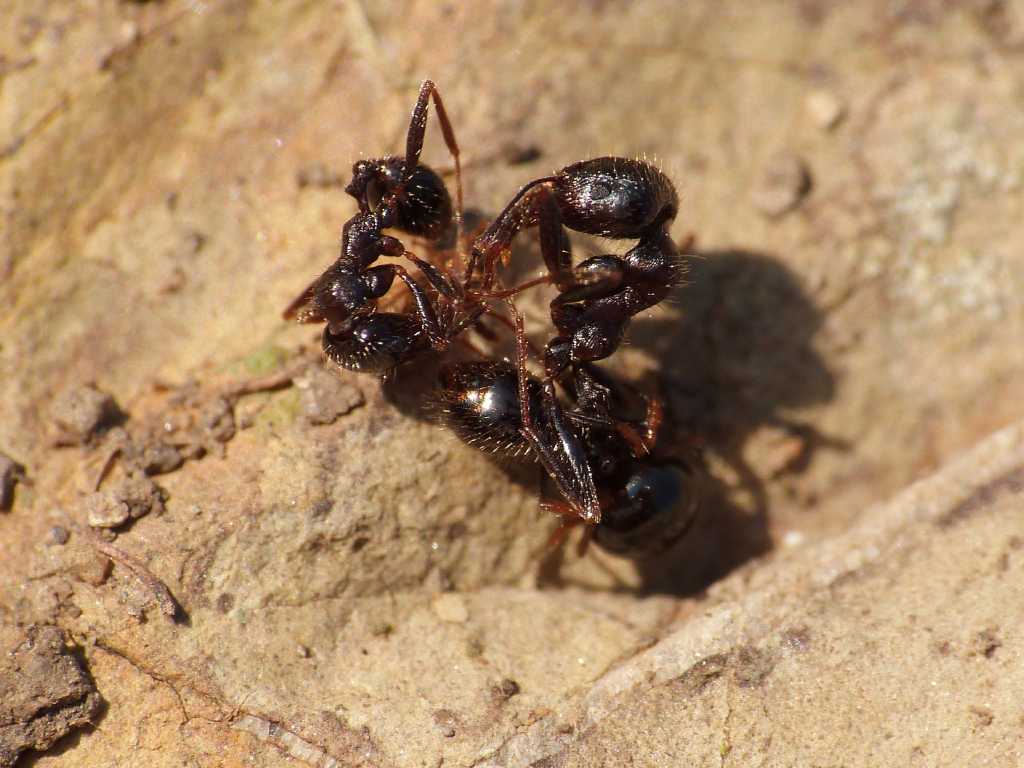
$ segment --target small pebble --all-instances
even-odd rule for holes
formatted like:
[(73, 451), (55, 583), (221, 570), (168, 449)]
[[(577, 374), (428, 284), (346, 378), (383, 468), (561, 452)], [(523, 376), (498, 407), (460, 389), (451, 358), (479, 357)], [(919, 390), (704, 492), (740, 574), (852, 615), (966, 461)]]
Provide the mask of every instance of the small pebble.
[(455, 714), (451, 710), (445, 709), (438, 709), (433, 714), (433, 718), (441, 733), (447, 738), (451, 738), (455, 736), (457, 731), (458, 720)]
[(156, 475), (168, 473), (177, 469), (184, 463), (184, 458), (181, 453), (176, 447), (163, 442), (156, 442), (145, 447), (142, 452), (141, 461), (142, 468), (147, 475)]
[(754, 189), (751, 195), (751, 199), (755, 207), (770, 218), (778, 217), (796, 208), (811, 189), (812, 183), (810, 172), (803, 159), (790, 153), (778, 155), (770, 159), (765, 168), (760, 182)]
[(78, 580), (93, 586), (100, 586), (105, 583), (111, 572), (113, 564), (108, 558), (90, 550), (83, 550), (77, 556), (72, 553), (68, 574)]
[(50, 415), (59, 432), (58, 443), (65, 444), (78, 444), (85, 443), (104, 427), (109, 426), (120, 417), (120, 412), (112, 396), (97, 389), (89, 384), (66, 391), (54, 401), (50, 410)]
[(823, 130), (832, 130), (841, 122), (845, 115), (845, 105), (835, 94), (824, 90), (817, 90), (810, 93), (805, 100), (805, 107), (812, 121)]
[(218, 443), (226, 443), (234, 437), (236, 430), (233, 409), (231, 403), (223, 397), (217, 397), (204, 406), (201, 413), (201, 421), (207, 435)]
[(58, 546), (66, 544), (70, 537), (69, 531), (62, 526), (53, 526), (50, 531), (49, 538), (49, 543)]
[(365, 403), (365, 397), (358, 387), (319, 366), (312, 366), (304, 375), (295, 379), (295, 385), (299, 390), (301, 407), (306, 420), (310, 425), (328, 425)]
[(468, 619), (468, 609), (462, 597), (454, 593), (443, 593), (435, 598), (433, 602), (433, 608), (436, 615), (443, 621), (451, 623), (465, 623)]
[(113, 491), (99, 491), (88, 495), (85, 500), (84, 505), (86, 510), (88, 524), (95, 528), (115, 528), (127, 522), (131, 516), (128, 505)]
[(494, 699), (500, 702), (506, 701), (516, 695), (520, 693), (520, 686), (516, 681), (510, 678), (505, 678), (496, 685), (492, 687), (492, 695)]
[(96, 528), (116, 528), (131, 519), (136, 519), (151, 513), (161, 513), (164, 508), (164, 493), (154, 482), (144, 475), (136, 474), (124, 479), (115, 486), (107, 490), (94, 492), (86, 496), (84, 504), (89, 526)]
[(24, 468), (5, 454), (0, 453), (0, 511), (9, 510), (13, 504), (14, 490), (16, 484), (24, 475)]

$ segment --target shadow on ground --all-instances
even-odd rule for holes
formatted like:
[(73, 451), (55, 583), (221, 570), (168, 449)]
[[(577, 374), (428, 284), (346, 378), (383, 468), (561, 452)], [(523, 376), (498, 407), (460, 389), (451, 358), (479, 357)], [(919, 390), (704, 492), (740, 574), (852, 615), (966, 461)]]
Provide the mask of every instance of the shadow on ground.
[(688, 283), (673, 297), (682, 307), (681, 317), (640, 319), (632, 326), (631, 342), (654, 352), (663, 362), (657, 380), (645, 384), (663, 395), (669, 416), (661, 443), (667, 451), (680, 453), (696, 442), (701, 446), (711, 465), (724, 466), (733, 479), (723, 480), (713, 468), (707, 476), (700, 520), (688, 539), (658, 559), (640, 564), (645, 591), (683, 595), (699, 592), (740, 565), (770, 549), (768, 477), (761, 477), (745, 456), (748, 441), (760, 428), (771, 427), (791, 437), (796, 448), (782, 469), (786, 473), (805, 472), (821, 448), (845, 450), (847, 445), (785, 415), (789, 412), (829, 402), (835, 395), (836, 381), (812, 343), (824, 319), (794, 273), (780, 260), (767, 254), (736, 249), (698, 252), (692, 259)]

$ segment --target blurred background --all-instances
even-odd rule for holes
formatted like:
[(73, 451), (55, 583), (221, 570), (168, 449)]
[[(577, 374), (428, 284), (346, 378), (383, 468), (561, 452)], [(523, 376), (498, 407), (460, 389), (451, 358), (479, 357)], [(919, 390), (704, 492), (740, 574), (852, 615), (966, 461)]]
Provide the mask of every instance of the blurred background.
[[(16, 0), (0, 11), (0, 450), (28, 470), (0, 541), (1, 579), (13, 585), (34, 567), (15, 555), (74, 512), (82, 491), (73, 478), (100, 448), (54, 449), (52, 403), (70, 388), (91, 384), (112, 396), (129, 420), (159, 419), (175, 407), (165, 392), (270, 374), (317, 350), (316, 332), (281, 321), (281, 309), (335, 257), (341, 226), (356, 209), (343, 190), (354, 160), (401, 151), (416, 90), (425, 77), (438, 83), (462, 149), (467, 210), (477, 222), (494, 216), (522, 184), (584, 157), (613, 154), (652, 159), (675, 181), (683, 202), (673, 236), (695, 238), (688, 282), (666, 305), (638, 319), (614, 366), (623, 376), (662, 393), (671, 414), (666, 446), (704, 444), (711, 477), (703, 534), (652, 576), (627, 564), (568, 557), (540, 584), (644, 587), (673, 596), (692, 594), (751, 557), (845, 531), (867, 508), (1024, 413), (1024, 261), (1020, 257), (1024, 195), (1024, 4), (994, 0), (870, 0), (557, 2), (217, 1)], [(141, 519), (123, 539), (167, 578), (197, 625), (192, 634), (219, 645), (228, 619), (249, 621), (269, 606), (311, 608), (310, 646), (337, 621), (385, 635), (408, 614), (401, 601), (436, 589), (536, 585), (538, 552), (551, 530), (535, 511), (535, 477), (518, 469), (510, 475), (432, 426), (395, 409), (370, 378), (337, 374), (358, 406), (334, 424), (309, 427), (298, 388), (250, 397), (232, 445), (159, 480), (168, 497), (166, 516)], [(118, 620), (87, 611), (64, 622), (85, 637), (107, 637)], [(229, 665), (204, 671), (236, 705), (248, 683)], [(442, 171), (452, 166), (432, 115), (423, 160)], [(524, 236), (516, 273), (529, 278), (539, 267), (532, 236)], [(578, 238), (579, 256), (629, 246)], [(178, 669), (197, 669), (199, 640), (186, 642)], [(361, 625), (354, 619), (362, 600), (379, 600)], [(23, 619), (45, 610), (22, 598)], [(541, 293), (526, 309), (543, 322)], [(305, 627), (292, 615), (273, 620)]]

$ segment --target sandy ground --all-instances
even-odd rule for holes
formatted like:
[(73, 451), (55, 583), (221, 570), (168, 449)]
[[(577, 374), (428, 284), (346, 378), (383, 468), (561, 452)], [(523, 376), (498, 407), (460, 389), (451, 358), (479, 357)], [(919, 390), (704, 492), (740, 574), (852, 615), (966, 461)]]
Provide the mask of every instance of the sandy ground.
[[(491, 2), (15, 2), (0, 17), (0, 508), (0, 766), (155, 766), (1014, 765), (1024, 763), (1024, 437), (1024, 268), (1020, 214), (1024, 201), (1024, 2)], [(703, 443), (709, 470), (698, 529), (670, 554), (639, 565), (598, 552), (543, 554), (554, 523), (537, 510), (537, 469), (503, 466), (461, 444), (420, 412), (430, 373), (419, 367), (388, 386), (322, 363), (315, 329), (283, 323), (279, 312), (333, 258), (341, 225), (355, 209), (342, 190), (353, 160), (400, 150), (418, 85), (427, 76), (439, 83), (463, 150), (468, 221), (492, 218), (521, 184), (588, 155), (619, 154), (652, 157), (676, 182), (684, 203), (672, 234), (697, 238), (687, 282), (663, 308), (637, 319), (613, 367), (664, 398), (669, 415), (662, 451)], [(544, 343), (543, 290), (522, 303), (536, 341)], [(444, 171), (451, 162), (432, 122), (423, 160)], [(510, 277), (537, 272), (537, 250), (524, 238)], [(578, 238), (578, 254), (625, 246)]]

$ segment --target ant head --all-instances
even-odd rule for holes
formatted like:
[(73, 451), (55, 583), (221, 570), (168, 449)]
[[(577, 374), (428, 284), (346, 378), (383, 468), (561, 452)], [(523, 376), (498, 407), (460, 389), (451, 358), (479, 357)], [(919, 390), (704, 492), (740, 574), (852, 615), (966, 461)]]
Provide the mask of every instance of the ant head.
[(351, 371), (375, 373), (384, 373), (407, 361), (423, 348), (422, 333), (417, 320), (411, 315), (387, 313), (366, 314), (351, 317), (337, 332), (332, 332), (330, 326), (325, 327), (322, 339), (323, 350), (332, 361), (341, 367)]
[(434, 239), (443, 234), (451, 222), (453, 213), (451, 200), (440, 176), (425, 165), (419, 164), (407, 173), (404, 159), (396, 156), (358, 161), (353, 165), (353, 176), (344, 190), (357, 200), (361, 212), (377, 214), (382, 228), (394, 227), (414, 235)]
[(607, 551), (635, 558), (656, 554), (667, 549), (687, 532), (695, 517), (699, 495), (694, 472), (688, 467), (677, 462), (646, 459), (630, 461), (616, 479), (613, 502), (604, 510), (601, 521), (594, 531), (595, 542)]
[(402, 161), (397, 156), (372, 160), (360, 160), (353, 164), (352, 179), (344, 190), (356, 199), (361, 211), (378, 213), (385, 198), (395, 190), (402, 178)]

